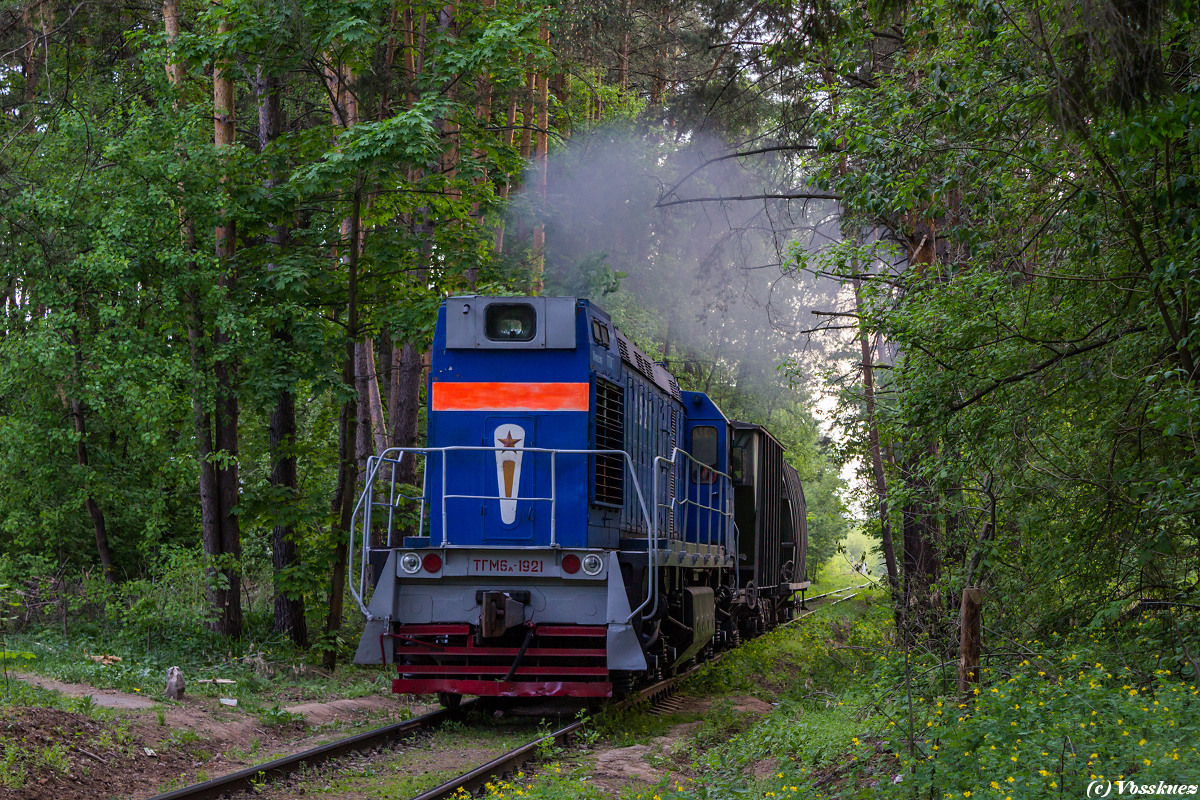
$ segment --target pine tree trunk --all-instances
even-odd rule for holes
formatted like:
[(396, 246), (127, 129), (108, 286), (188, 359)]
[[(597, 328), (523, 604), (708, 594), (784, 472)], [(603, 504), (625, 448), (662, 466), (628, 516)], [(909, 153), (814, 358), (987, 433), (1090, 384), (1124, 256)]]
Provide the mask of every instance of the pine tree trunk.
[[(303, 592), (289, 591), (280, 584), (285, 582), (287, 572), (299, 566), (301, 559), (293, 528), (288, 524), (276, 524), (272, 531), (272, 565), (274, 573), (274, 631), (285, 633), (298, 647), (307, 647), (308, 637)], [(295, 452), (297, 433), (295, 407), (292, 393), (285, 391), (280, 393), (269, 423), (272, 469), (270, 480), (272, 486), (287, 489), (293, 501), (298, 499), (298, 473)], [(291, 343), (289, 337), (281, 342)]]
[[(98, 556), (107, 582), (111, 584), (116, 583), (115, 567), (109, 546), (105, 516), (90, 491), (85, 497), (84, 506), (92, 520)], [(85, 416), (82, 402), (76, 398), (71, 398), (69, 403), (75, 431), (78, 438), (76, 448), (77, 464), (84, 468), (84, 475), (88, 473), (89, 462), (86, 441), (86, 431)], [(78, 366), (79, 357), (77, 352), (76, 357)]]
[[(881, 541), (889, 583), (895, 596), (899, 588), (899, 579), (888, 505), (888, 494), (876, 414), (876, 408), (872, 352), (866, 328), (861, 326), (859, 335), (862, 357), (862, 365), (869, 448), (876, 493), (878, 499), (881, 530)], [(863, 311), (860, 280), (855, 277), (853, 285), (857, 313), (862, 317)]]
[(371, 356), (371, 339), (356, 341), (355, 348), (355, 381), (356, 403), (356, 444), (355, 451), (357, 467), (360, 478), (366, 474), (366, 458), (376, 454), (374, 446), (369, 384), (374, 375), (373, 360)]
[(622, 91), (627, 90), (629, 71), (630, 27), (632, 23), (631, 8), (631, 0), (621, 0), (621, 21), (622, 29), (619, 49), (617, 75), (619, 87)]
[(904, 619), (906, 631), (914, 640), (919, 632), (932, 637), (937, 636), (940, 611), (939, 604), (934, 596), (934, 587), (940, 574), (941, 562), (937, 547), (938, 521), (932, 495), (933, 489), (928, 480), (919, 473), (920, 464), (924, 459), (933, 455), (933, 448), (920, 445), (915, 439), (907, 443), (907, 449), (901, 462), (901, 471), (907, 495), (911, 500), (902, 506)]
[[(214, 442), (217, 457), (216, 476), (218, 500), (219, 550), (209, 556), (219, 555), (224, 563), (220, 567), (226, 585), (224, 602), (219, 608), (217, 631), (230, 638), (241, 637), (242, 622), (239, 561), (241, 552), (239, 520), (234, 510), (238, 502), (238, 403), (234, 383), (235, 366), (228, 353), (230, 340), (227, 332), (218, 325), (213, 333), (215, 397)], [(214, 66), (214, 145), (219, 149), (231, 147), (234, 142), (234, 90), (231, 70), (224, 64)], [(233, 220), (223, 217), (215, 231), (216, 255), (221, 265), (220, 285), (227, 295), (234, 289), (236, 278), (233, 260), (235, 253), (235, 233)], [(228, 22), (221, 20), (218, 33), (228, 33)]]
[[(92, 521), (98, 557), (101, 563), (106, 581), (111, 584), (116, 583), (115, 568), (109, 545), (105, 518), (102, 510), (89, 490), (84, 501), (84, 506)], [(86, 423), (83, 402), (77, 397), (68, 398), (65, 391), (60, 388), (60, 392), (64, 405), (72, 417), (73, 425), (77, 437), (76, 448), (77, 465), (81, 467), (85, 482), (89, 473), (89, 460), (86, 439)], [(71, 342), (73, 351), (74, 371), (74, 381), (77, 386), (83, 378), (83, 365), (82, 343), (78, 328), (74, 326), (71, 329)], [(82, 318), (84, 314), (83, 300), (77, 297), (75, 304), (75, 310), (78, 317)]]
[[(420, 406), (419, 396), (422, 373), (422, 356), (412, 341), (393, 346), (392, 378), (389, 395), (389, 424), (391, 444), (395, 447), (411, 448), (417, 446), (418, 424)], [(401, 460), (401, 464), (396, 480), (408, 484), (416, 484), (416, 459), (407, 454)]]
[[(164, 0), (163, 9), (164, 29), (169, 41), (173, 44), (178, 38), (180, 29), (178, 0)], [(168, 77), (172, 85), (178, 88), (182, 84), (185, 73), (184, 64), (169, 60), (165, 66)]]
[[(213, 422), (205, 407), (209, 370), (208, 360), (209, 344), (205, 335), (205, 320), (198, 288), (192, 286), (185, 294), (189, 356), (193, 376), (191, 397), (197, 462), (202, 541), (202, 547), (209, 561), (206, 567), (206, 581), (210, 606), (219, 617), (228, 604), (228, 591), (217, 578), (217, 568), (211, 559), (222, 552), (219, 489), (213, 455)], [(177, 40), (180, 28), (178, 0), (163, 0), (164, 27), (169, 41), (173, 43)], [(194, 222), (181, 207), (179, 214), (181, 245), (190, 254), (196, 250), (196, 232)], [(177, 90), (181, 85), (186, 71), (181, 63), (169, 60), (164, 67), (172, 84)], [(196, 274), (198, 267), (193, 259), (188, 268)]]
[(22, 69), (25, 82), (24, 91), (24, 98), (26, 105), (32, 104), (37, 96), (37, 89), (44, 71), (50, 31), (53, 27), (54, 6), (51, 0), (34, 0), (22, 13), (22, 18), (26, 31), (26, 40), (23, 48)]
[[(536, 103), (537, 109), (535, 151), (534, 167), (536, 172), (537, 194), (540, 200), (539, 218), (534, 227), (532, 242), (532, 255), (533, 261), (531, 273), (533, 294), (542, 294), (545, 263), (545, 222), (548, 170), (549, 89), (549, 76), (544, 74), (538, 74), (536, 81), (537, 91)], [(544, 24), (539, 32), (539, 39), (545, 46), (549, 46), (549, 29)]]
[(391, 91), (396, 49), (397, 45), (396, 31), (401, 21), (400, 6), (399, 2), (393, 2), (389, 16), (389, 36), (386, 43), (384, 53), (384, 70), (380, 95), (378, 119), (382, 121), (388, 118), (391, 112)]
[[(941, 571), (941, 555), (939, 549), (939, 510), (934, 488), (919, 469), (923, 461), (937, 457), (936, 444), (922, 442), (915, 434), (905, 443), (902, 451), (901, 472), (909, 502), (902, 509), (903, 537), (903, 579), (905, 626), (910, 637), (922, 632), (932, 638), (940, 636), (940, 601), (935, 595), (935, 586)], [(915, 234), (907, 243), (909, 265), (921, 278), (930, 266), (936, 263), (936, 220), (923, 218), (914, 225)]]
[(527, 162), (530, 157), (531, 152), (535, 112), (535, 103), (537, 92), (537, 74), (534, 69), (532, 54), (527, 59), (527, 68), (525, 84), (525, 97), (521, 120), (522, 128), (519, 143), (519, 153), (522, 160)]
[[(288, 573), (300, 566), (301, 558), (293, 525), (286, 523), (273, 525), (271, 537), (273, 580), (273, 631), (286, 634), (298, 647), (308, 647), (308, 637), (304, 597), (301, 591), (287, 590)], [(297, 424), (294, 397), (289, 389), (281, 389), (268, 423), (271, 461), (270, 485), (288, 498), (286, 504), (296, 504), (299, 499), (298, 467), (296, 453)], [(259, 151), (265, 153), (282, 132), (283, 125), (280, 99), (281, 81), (260, 65), (257, 72), (258, 118)], [(282, 254), (290, 238), (287, 226), (273, 221), (268, 239), (277, 254)], [(280, 350), (289, 349), (294, 341), (289, 320), (283, 320), (271, 331), (272, 338)], [(269, 165), (264, 185), (268, 192), (274, 191), (282, 179), (274, 167)], [(272, 261), (266, 268), (272, 270), (276, 267)]]
[[(510, 96), (506, 119), (506, 129), (503, 135), (504, 146), (506, 150), (512, 148), (515, 138), (515, 130), (517, 115), (517, 105), (518, 99), (515, 91)], [(496, 255), (503, 254), (505, 232), (505, 224), (503, 216), (495, 228), (494, 248)], [(510, 192), (511, 182), (511, 175), (506, 175), (503, 185), (499, 187), (499, 195), (502, 200), (507, 200)]]
[[(353, 516), (358, 469), (357, 455), (358, 401), (355, 393), (343, 403), (339, 421), (339, 455), (338, 478), (333, 505), (334, 522), (331, 535), (335, 542), (325, 632), (329, 645), (323, 654), (323, 664), (328, 669), (335, 669), (338, 652), (333, 644), (340, 629), (348, 567), (348, 538)], [(341, 262), (345, 268), (347, 279), (347, 328), (343, 369), (343, 381), (349, 390), (356, 388), (356, 344), (359, 322), (357, 291), (360, 236), (361, 191), (356, 188), (351, 204), (350, 214), (341, 223)], [(339, 64), (336, 69), (327, 70), (326, 77), (333, 100), (331, 111), (335, 125), (348, 129), (358, 122), (358, 103), (351, 90), (352, 77), (347, 69)]]
[[(354, 492), (358, 474), (355, 450), (357, 429), (357, 399), (352, 397), (343, 403), (340, 416), (338, 481), (333, 508), (335, 519), (332, 535), (335, 541), (335, 547), (325, 631), (328, 639), (335, 640), (340, 627), (343, 612), (345, 587), (347, 576), (348, 540), (355, 502)], [(343, 260), (347, 270), (347, 336), (343, 369), (343, 380), (350, 389), (355, 385), (356, 346), (354, 337), (358, 327), (357, 287), (358, 253), (358, 238), (360, 199), (357, 194), (353, 200), (351, 216), (342, 222), (342, 231), (345, 253)], [(323, 664), (328, 670), (336, 667), (337, 648), (330, 646), (323, 652)]]

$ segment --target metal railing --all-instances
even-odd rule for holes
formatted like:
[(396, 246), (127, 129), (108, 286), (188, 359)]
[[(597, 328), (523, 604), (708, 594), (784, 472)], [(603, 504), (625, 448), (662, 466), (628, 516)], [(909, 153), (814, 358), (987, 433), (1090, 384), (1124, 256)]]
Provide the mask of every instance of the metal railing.
[[(691, 509), (695, 509), (698, 517), (701, 511), (708, 511), (708, 542), (711, 546), (714, 521), (718, 526), (718, 534), (724, 539), (733, 527), (732, 480), (727, 474), (713, 469), (676, 446), (670, 458), (659, 456), (654, 459), (654, 517), (647, 549), (649, 573), (647, 598), (631, 612), (626, 621), (631, 620), (649, 604), (652, 608), (644, 617), (653, 618), (658, 611), (658, 535), (660, 510), (665, 508), (673, 518), (678, 508), (682, 510), (681, 537), (686, 539), (688, 531), (688, 516)], [(701, 490), (717, 485), (716, 503), (701, 503), (700, 498)], [(692, 480), (690, 472), (694, 470), (698, 473), (705, 470), (713, 479), (703, 483)], [(660, 492), (660, 481), (667, 487), (684, 487), (682, 500), (678, 496), (678, 492)], [(675, 481), (665, 480), (662, 476), (676, 470)], [(729, 523), (729, 529), (721, 525), (722, 518)], [(697, 519), (697, 540), (699, 540), (699, 519)], [(730, 542), (722, 541), (727, 550)], [(695, 489), (695, 500), (690, 496)]]
[[(435, 456), (440, 463), (440, 490), (441, 542), (436, 546), (448, 548), (470, 548), (480, 545), (451, 542), (447, 501), (458, 500), (503, 501), (545, 503), (550, 505), (549, 546), (557, 549), (558, 469), (560, 456), (621, 456), (640, 511), (648, 526), (651, 540), (657, 541), (656, 515), (650, 515), (630, 454), (622, 450), (520, 448), (521, 455), (548, 454), (550, 459), (550, 496), (517, 496), (460, 494), (446, 492), (450, 456), (456, 453), (511, 451), (511, 448), (478, 446), (451, 446), (439, 448), (389, 448), (380, 455), (368, 457), (363, 491), (355, 506), (349, 534), (348, 563), (358, 566), (357, 581), (351, 581), (351, 592), (365, 616), (371, 618), (366, 603), (371, 553), (399, 548), (404, 543), (393, 541), (398, 528), (406, 529), (405, 523), (397, 524), (397, 512), (409, 504), (420, 504), (416, 535), (422, 538), (429, 523), (430, 493), (430, 456)], [(398, 481), (402, 460), (405, 456), (425, 458), (420, 496), (408, 494), (398, 488), (405, 485)], [(372, 545), (375, 509), (387, 509), (385, 546), (379, 548)], [(387, 502), (378, 501), (377, 480), (387, 481)], [(507, 545), (506, 549), (531, 549), (545, 545), (522, 546)], [(356, 542), (361, 535), (362, 543), (359, 547)], [(387, 467), (384, 478), (379, 474)]]

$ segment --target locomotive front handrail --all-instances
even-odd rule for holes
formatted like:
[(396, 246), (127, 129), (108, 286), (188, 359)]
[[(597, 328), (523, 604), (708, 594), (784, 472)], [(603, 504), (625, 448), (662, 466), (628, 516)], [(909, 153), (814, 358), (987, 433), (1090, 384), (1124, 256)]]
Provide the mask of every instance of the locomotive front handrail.
[[(558, 455), (603, 456), (622, 456), (643, 518), (650, 529), (650, 538), (657, 542), (656, 515), (650, 514), (629, 453), (623, 450), (536, 448), (520, 448), (523, 454), (550, 454), (550, 497), (518, 497), (508, 498), (497, 495), (450, 494), (446, 493), (448, 454), (456, 452), (501, 452), (512, 448), (461, 445), (436, 448), (389, 448), (379, 455), (368, 457), (364, 488), (355, 506), (349, 533), (348, 564), (355, 564), (356, 529), (362, 533), (363, 542), (359, 556), (359, 573), (357, 581), (351, 581), (351, 592), (366, 618), (372, 619), (365, 600), (370, 553), (379, 549), (395, 549), (392, 539), (398, 498), (421, 502), (417, 536), (424, 534), (426, 521), (426, 506), (429, 501), (429, 477), (428, 462), (423, 473), (421, 498), (397, 493), (396, 473), (406, 455), (427, 457), (436, 453), (441, 458), (441, 547), (453, 549), (472, 546), (450, 543), (446, 501), (456, 499), (507, 500), (550, 503), (550, 548), (557, 548), (557, 459)], [(383, 464), (392, 464), (388, 504), (387, 548), (372, 548), (370, 541), (373, 507), (381, 504), (373, 501), (374, 483)], [(507, 549), (533, 549), (518, 546)]]

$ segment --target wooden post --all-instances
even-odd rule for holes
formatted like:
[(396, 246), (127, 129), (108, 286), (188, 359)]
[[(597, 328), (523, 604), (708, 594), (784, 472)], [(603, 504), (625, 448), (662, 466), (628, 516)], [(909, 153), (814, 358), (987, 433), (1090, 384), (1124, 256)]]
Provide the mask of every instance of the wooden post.
[(981, 605), (983, 590), (977, 587), (966, 587), (962, 593), (960, 620), (960, 655), (958, 677), (958, 690), (960, 695), (967, 696), (971, 691), (971, 684), (979, 683), (980, 671), (981, 615)]

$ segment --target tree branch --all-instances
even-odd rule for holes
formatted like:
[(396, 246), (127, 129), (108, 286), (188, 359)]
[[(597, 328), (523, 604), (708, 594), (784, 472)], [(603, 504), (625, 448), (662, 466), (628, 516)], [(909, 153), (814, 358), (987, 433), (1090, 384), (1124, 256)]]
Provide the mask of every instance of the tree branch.
[(661, 200), (655, 204), (656, 209), (683, 204), (707, 202), (723, 202), (746, 201), (770, 199), (803, 199), (807, 200), (814, 199), (839, 200), (841, 196), (831, 193), (809, 192), (799, 192), (795, 193), (768, 193), (753, 195), (737, 195), (691, 198), (665, 202)]
[(1068, 358), (1099, 348), (1116, 341), (1131, 333), (1144, 332), (1148, 327), (1143, 325), (1134, 327), (1089, 344), (1061, 352), (1043, 361), (1029, 369), (996, 381), (980, 390), (967, 399), (950, 407), (949, 411), (953, 414), (971, 405), (985, 397), (992, 392), (1006, 385), (1019, 382), (1051, 366)]

